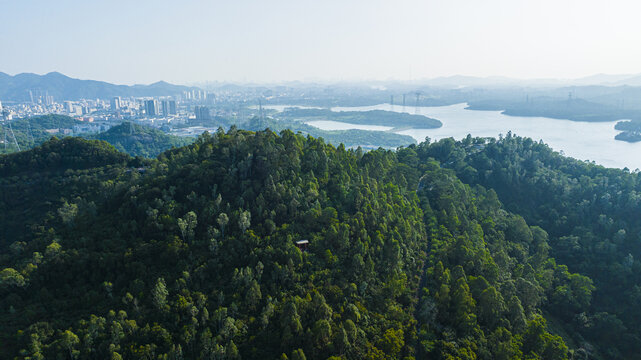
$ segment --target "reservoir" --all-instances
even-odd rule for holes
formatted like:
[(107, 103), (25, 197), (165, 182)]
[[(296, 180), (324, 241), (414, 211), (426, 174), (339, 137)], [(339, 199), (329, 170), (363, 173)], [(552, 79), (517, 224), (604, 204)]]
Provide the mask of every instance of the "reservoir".
[[(529, 137), (537, 141), (541, 140), (555, 150), (577, 159), (593, 161), (606, 167), (627, 168), (631, 170), (641, 169), (641, 142), (631, 143), (615, 140), (615, 136), (619, 131), (614, 129), (615, 122), (581, 122), (538, 117), (507, 116), (498, 111), (465, 110), (467, 104), (463, 103), (448, 106), (430, 107), (419, 107), (384, 104), (361, 107), (334, 107), (332, 111), (358, 111), (381, 110), (418, 114), (439, 120), (443, 123), (442, 127), (434, 129), (408, 129), (397, 132), (411, 136), (419, 142), (428, 137), (433, 141), (449, 137), (459, 140), (470, 134), (476, 137), (497, 137), (501, 134), (505, 135), (509, 131), (518, 136)], [(326, 130), (360, 129), (387, 131), (387, 127), (350, 124), (332, 121), (311, 121), (310, 125)], [(282, 111), (283, 105), (272, 108)]]

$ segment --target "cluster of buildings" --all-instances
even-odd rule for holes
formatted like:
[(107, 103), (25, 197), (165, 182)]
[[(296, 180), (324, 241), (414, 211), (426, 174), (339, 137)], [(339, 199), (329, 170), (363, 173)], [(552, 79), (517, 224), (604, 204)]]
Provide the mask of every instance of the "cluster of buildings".
[(177, 120), (186, 119), (191, 115), (188, 108), (180, 109), (177, 101), (171, 98), (132, 98), (114, 97), (110, 100), (96, 99), (68, 100), (57, 102), (48, 97), (51, 101), (15, 103), (11, 104), (5, 103), (4, 107), (0, 106), (0, 119), (5, 120), (19, 119), (48, 114), (57, 114), (80, 118), (91, 116), (94, 120), (111, 121), (122, 120), (143, 121), (147, 119), (156, 119)]
[(25, 101), (0, 103), (0, 122), (4, 122), (41, 115), (52, 114), (68, 115), (84, 123), (71, 129), (63, 129), (72, 134), (104, 131), (110, 127), (126, 121), (152, 126), (176, 133), (184, 133), (191, 136), (202, 128), (215, 129), (223, 124), (215, 122), (218, 118), (234, 119), (242, 121), (250, 118), (255, 113), (250, 107), (258, 105), (256, 98), (271, 98), (273, 94), (266, 95), (265, 90), (233, 87), (227, 88), (222, 87), (214, 93), (198, 89), (192, 89), (173, 96), (139, 97), (127, 97), (115, 96), (108, 99), (96, 99), (64, 100), (56, 99), (46, 91), (35, 89), (29, 92), (29, 96)]
[(7, 102), (4, 105), (2, 111), (2, 120), (8, 120), (26, 118), (39, 115), (52, 114), (61, 114), (76, 117), (88, 116), (96, 113), (103, 112), (108, 109), (108, 104), (102, 100), (83, 99), (79, 101), (64, 101), (60, 103), (53, 101), (48, 103), (46, 102), (30, 103), (32, 102), (15, 103), (11, 104)]
[[(164, 99), (160, 100), (154, 99), (149, 100), (144, 100), (144, 109), (146, 117), (153, 117), (160, 116), (167, 117), (174, 116), (178, 114), (177, 109), (177, 104), (175, 100), (169, 99)], [(114, 98), (115, 100), (119, 98)], [(112, 105), (112, 110), (114, 108)]]
[[(123, 121), (130, 121), (141, 124), (161, 128), (166, 131), (173, 131), (198, 125), (202, 127), (203, 123), (213, 119), (210, 109), (216, 96), (200, 90), (194, 90), (172, 97), (124, 97), (116, 96), (109, 99), (90, 99), (57, 101), (46, 92), (42, 93), (37, 91), (31, 92), (34, 100), (17, 103), (0, 103), (0, 123), (36, 116), (50, 114), (67, 115), (83, 122), (68, 129), (51, 129), (52, 134), (74, 135), (85, 133), (95, 133), (105, 131)], [(199, 130), (195, 128), (182, 130), (187, 135), (191, 136), (193, 132)], [(196, 120), (200, 123), (190, 125), (189, 123)]]
[(205, 92), (205, 91), (197, 89), (193, 89), (190, 91), (184, 91), (182, 94), (182, 98), (188, 101), (192, 100), (199, 101), (203, 101), (208, 99), (215, 99), (215, 94)]

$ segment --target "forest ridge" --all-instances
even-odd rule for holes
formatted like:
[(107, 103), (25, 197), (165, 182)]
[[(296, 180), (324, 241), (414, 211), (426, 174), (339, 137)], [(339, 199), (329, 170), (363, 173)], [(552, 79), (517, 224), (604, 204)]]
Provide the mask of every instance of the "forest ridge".
[[(102, 141), (74, 138), (52, 139), (31, 150), (0, 157), (0, 223), (0, 337), (2, 358), (143, 359), (415, 359), (565, 359), (571, 358), (632, 359), (641, 349), (638, 302), (641, 295), (639, 252), (641, 181), (638, 173), (606, 168), (560, 156), (544, 144), (520, 137), (447, 139), (390, 150), (350, 150), (287, 131), (241, 131), (235, 128), (203, 135), (193, 144), (161, 153), (157, 159), (132, 158)], [(307, 249), (295, 246), (302, 239), (310, 241)], [(17, 192), (26, 198), (17, 202)]]

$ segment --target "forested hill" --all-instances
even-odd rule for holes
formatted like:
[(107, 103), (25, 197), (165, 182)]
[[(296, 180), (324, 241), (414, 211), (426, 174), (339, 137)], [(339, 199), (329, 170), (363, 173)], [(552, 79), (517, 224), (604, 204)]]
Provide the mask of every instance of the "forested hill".
[(23, 242), (31, 240), (34, 234), (42, 231), (49, 226), (53, 227), (61, 221), (57, 215), (64, 211), (95, 207), (96, 203), (107, 197), (114, 189), (116, 180), (122, 177), (131, 178), (131, 168), (143, 167), (145, 163), (119, 152), (110, 145), (101, 141), (89, 141), (79, 138), (69, 137), (61, 140), (54, 138), (31, 150), (8, 155), (0, 156), (0, 252), (5, 251), (10, 244)]
[[(632, 359), (638, 354), (635, 299), (636, 242), (634, 212), (638, 183), (637, 175), (565, 159), (533, 141), (514, 137), (488, 142), (484, 139), (446, 140), (389, 151), (381, 149), (365, 153), (285, 131), (278, 135), (270, 131), (248, 132), (232, 128), (228, 133), (204, 134), (194, 144), (168, 151), (142, 165), (123, 154), (125, 161), (92, 169), (64, 204), (50, 210), (28, 240), (3, 239), (0, 270), (0, 358), (149, 359), (563, 359), (575, 358)], [(2, 176), (3, 186), (16, 186), (28, 177)], [(29, 198), (30, 206), (42, 206), (48, 199)], [(617, 309), (615, 302), (622, 297), (628, 306)], [(308, 247), (296, 247), (298, 240), (309, 240)], [(604, 279), (622, 272), (610, 285)], [(581, 199), (594, 190), (599, 197)], [(42, 148), (23, 153), (37, 155)]]
[(125, 122), (104, 132), (93, 135), (86, 136), (87, 138), (107, 141), (119, 150), (127, 153), (133, 156), (155, 157), (164, 151), (173, 147), (178, 147), (193, 143), (193, 138), (188, 138), (169, 135), (160, 130), (147, 126), (138, 125), (129, 122)]
[[(167, 134), (160, 130), (149, 126), (135, 124), (128, 122), (124, 122), (104, 132), (95, 134), (86, 133), (78, 135), (87, 139), (104, 140), (116, 147), (120, 151), (128, 153), (132, 156), (155, 157), (162, 152), (171, 148), (183, 146), (193, 142), (195, 138), (187, 137), (180, 137)], [(80, 125), (84, 123), (69, 116), (50, 114), (12, 121), (9, 125), (0, 126), (0, 136), (7, 134), (8, 144), (0, 148), (0, 153), (12, 153), (33, 148), (45, 142), (53, 136), (49, 131), (54, 130), (56, 134), (60, 129), (71, 129), (76, 125)]]
[[(604, 359), (635, 359), (641, 351), (641, 311), (638, 306), (641, 297), (641, 173), (615, 169), (607, 169), (600, 166), (563, 157), (544, 144), (509, 134), (506, 138), (479, 145), (480, 140), (468, 138), (458, 142), (448, 138), (432, 145), (422, 144), (415, 148), (420, 160), (434, 158), (454, 170), (464, 182), (494, 189), (509, 210), (519, 213), (531, 224), (541, 226), (550, 234), (550, 254), (570, 269), (592, 278), (596, 287), (591, 305), (587, 311), (577, 313), (562, 306), (551, 306), (549, 310), (568, 324), (585, 343), (584, 348), (589, 353), (593, 345), (598, 345)], [(562, 298), (573, 292), (561, 286), (549, 300), (554, 305), (555, 298)]]
[(41, 144), (53, 136), (51, 131), (57, 133), (62, 129), (71, 129), (76, 125), (82, 124), (82, 122), (68, 116), (53, 114), (37, 116), (16, 120), (0, 125), (0, 136), (7, 139), (7, 143), (0, 147), (0, 154), (17, 152), (21, 150), (27, 150)]
[(5, 178), (24, 174), (33, 175), (38, 173), (55, 172), (63, 172), (67, 170), (78, 170), (103, 167), (109, 165), (126, 163), (130, 156), (117, 151), (113, 146), (101, 141), (88, 141), (80, 138), (68, 137), (62, 140), (53, 138), (32, 150), (0, 156), (0, 177)]

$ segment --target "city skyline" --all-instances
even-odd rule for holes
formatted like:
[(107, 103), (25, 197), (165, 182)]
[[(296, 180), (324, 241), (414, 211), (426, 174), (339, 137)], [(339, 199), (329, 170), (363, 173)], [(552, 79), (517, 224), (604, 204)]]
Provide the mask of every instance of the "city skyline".
[(3, 11), (0, 15), (0, 45), (6, 55), (0, 63), (0, 71), (10, 74), (29, 72), (41, 74), (56, 71), (80, 79), (97, 79), (120, 84), (151, 83), (161, 80), (183, 84), (211, 81), (260, 83), (301, 81), (414, 80), (456, 75), (481, 76), (504, 76), (516, 78), (578, 78), (600, 73), (620, 74), (641, 72), (641, 50), (634, 46), (636, 34), (641, 33), (641, 26), (635, 18), (640, 6), (630, 1), (594, 1), (534, 2), (494, 0), (480, 3), (471, 1), (423, 2), (406, 0), (397, 2), (371, 1), (337, 2), (283, 1), (268, 3), (254, 1), (228, 2), (187, 1), (179, 3), (167, 1), (55, 2), (36, 1), (16, 2), (2, 1)]

